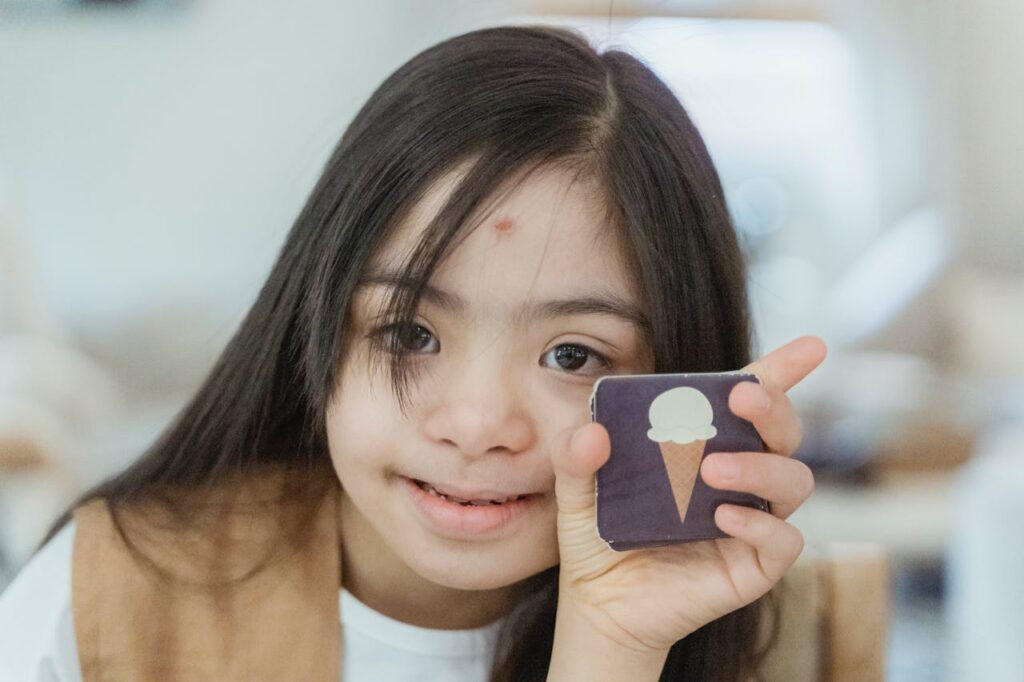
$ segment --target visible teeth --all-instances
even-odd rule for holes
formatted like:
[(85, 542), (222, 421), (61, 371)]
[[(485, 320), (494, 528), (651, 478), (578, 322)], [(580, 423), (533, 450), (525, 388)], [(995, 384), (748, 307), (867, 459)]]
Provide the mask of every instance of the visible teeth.
[(428, 483), (421, 481), (416, 481), (417, 485), (422, 489), (432, 495), (463, 506), (476, 506), (499, 505), (507, 502), (521, 499), (523, 496), (506, 497), (493, 500), (470, 500), (441, 493)]

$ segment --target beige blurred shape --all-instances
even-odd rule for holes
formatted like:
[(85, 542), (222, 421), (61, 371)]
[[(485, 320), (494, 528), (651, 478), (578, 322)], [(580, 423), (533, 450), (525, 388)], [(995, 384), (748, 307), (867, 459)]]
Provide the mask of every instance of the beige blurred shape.
[(14, 222), (0, 211), (0, 311), (4, 312), (0, 335), (0, 544), (0, 550), (16, 566), (26, 558), (62, 508), (82, 489), (82, 471), (87, 465), (83, 456), (83, 445), (116, 416), (121, 397), (115, 380), (106, 369), (73, 345), (36, 298)]

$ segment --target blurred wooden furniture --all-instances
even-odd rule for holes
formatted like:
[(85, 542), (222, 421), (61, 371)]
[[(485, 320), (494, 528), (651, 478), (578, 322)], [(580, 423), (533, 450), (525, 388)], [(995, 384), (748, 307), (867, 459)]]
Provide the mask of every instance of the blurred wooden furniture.
[(26, 437), (12, 437), (0, 437), (0, 472), (11, 471), (21, 471), (44, 466), (46, 459), (42, 448), (35, 442)]
[[(762, 668), (762, 679), (768, 682), (874, 682), (884, 680), (889, 617), (889, 560), (884, 547), (877, 543), (841, 543), (835, 542), (807, 548), (773, 592), (780, 607), (777, 638)], [(771, 624), (766, 622), (766, 637)]]

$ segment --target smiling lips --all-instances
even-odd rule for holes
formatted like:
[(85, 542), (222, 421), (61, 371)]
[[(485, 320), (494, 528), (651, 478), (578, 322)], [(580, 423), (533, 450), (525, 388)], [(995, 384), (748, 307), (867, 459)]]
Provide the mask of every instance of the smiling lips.
[(530, 496), (530, 494), (509, 494), (491, 491), (484, 491), (464, 492), (451, 487), (433, 484), (417, 479), (411, 479), (423, 490), (434, 496), (465, 506), (471, 505), (475, 506), (498, 505), (511, 501), (519, 500)]

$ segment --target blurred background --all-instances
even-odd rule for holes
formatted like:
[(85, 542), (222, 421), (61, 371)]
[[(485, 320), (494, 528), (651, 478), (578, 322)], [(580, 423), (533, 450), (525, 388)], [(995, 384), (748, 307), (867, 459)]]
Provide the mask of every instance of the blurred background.
[(247, 310), (331, 148), (361, 104), (387, 75), (421, 49), (472, 28), (507, 23), (554, 23), (579, 28), (600, 48), (622, 47), (641, 57), (675, 90), (703, 133), (718, 167), (748, 256), (760, 353), (806, 332), (823, 336), (832, 351), (825, 366), (792, 392), (808, 431), (799, 456), (816, 471), (817, 491), (793, 519), (811, 547), (831, 541), (868, 542), (883, 547), (890, 563), (886, 671), (890, 680), (1024, 680), (1024, 458), (1018, 453), (1024, 440), (1024, 193), (1018, 185), (1024, 165), (1024, 63), (1013, 46), (1024, 42), (1024, 4), (1015, 0), (602, 0), (496, 0), (243, 2), (239, 0), (0, 0), (0, 590), (27, 560), (47, 527), (74, 495), (130, 462), (158, 433), (198, 384)]

